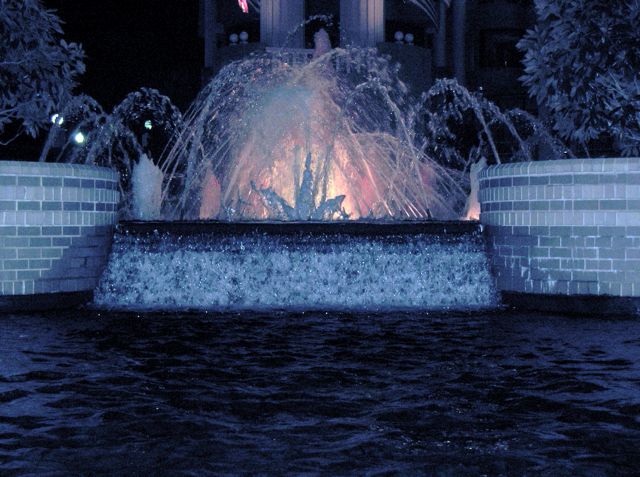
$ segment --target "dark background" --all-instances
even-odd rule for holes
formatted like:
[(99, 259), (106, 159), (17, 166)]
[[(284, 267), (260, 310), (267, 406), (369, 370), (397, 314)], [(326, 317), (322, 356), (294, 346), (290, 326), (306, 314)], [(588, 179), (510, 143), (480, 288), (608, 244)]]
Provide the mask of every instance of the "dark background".
[(142, 87), (153, 87), (169, 97), (183, 112), (200, 88), (201, 68), (203, 56), (203, 44), (199, 34), (199, 0), (91, 0), (45, 0), (43, 5), (57, 11), (58, 16), (63, 20), (64, 39), (82, 44), (86, 55), (86, 73), (79, 78), (80, 84), (76, 91), (91, 94), (108, 112), (129, 93)]
[[(56, 11), (63, 22), (64, 39), (82, 44), (86, 55), (86, 73), (79, 78), (80, 83), (77, 91), (93, 96), (108, 112), (129, 93), (142, 87), (153, 87), (169, 97), (183, 112), (195, 97), (202, 84), (202, 72), (204, 49), (199, 19), (201, 2), (196, 0), (42, 0), (45, 6)], [(242, 14), (236, 0), (217, 0), (218, 22), (223, 26), (218, 35), (219, 46), (227, 45), (228, 33), (248, 31), (251, 43), (259, 40), (259, 17), (252, 8), (249, 14)], [(388, 19), (388, 40), (393, 41), (392, 35), (397, 29), (415, 31), (417, 44), (423, 44), (421, 29), (411, 28), (407, 21), (424, 22), (423, 15), (416, 9), (398, 0), (385, 3)], [(304, 0), (307, 15), (332, 14), (336, 23), (329, 32), (335, 45), (338, 41), (339, 0)], [(313, 34), (322, 24), (307, 27), (307, 47), (313, 47)]]

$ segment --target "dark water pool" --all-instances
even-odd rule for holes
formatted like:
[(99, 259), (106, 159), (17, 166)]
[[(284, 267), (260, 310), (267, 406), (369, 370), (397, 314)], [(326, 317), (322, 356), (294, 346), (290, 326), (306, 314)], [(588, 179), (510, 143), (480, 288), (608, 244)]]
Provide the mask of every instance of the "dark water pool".
[(233, 475), (237, 474), (414, 475), (632, 475), (640, 472), (640, 321), (497, 313), (487, 314), (386, 314), (374, 315), (300, 314), (252, 315), (108, 314), (87, 310), (52, 314), (0, 316), (0, 475)]

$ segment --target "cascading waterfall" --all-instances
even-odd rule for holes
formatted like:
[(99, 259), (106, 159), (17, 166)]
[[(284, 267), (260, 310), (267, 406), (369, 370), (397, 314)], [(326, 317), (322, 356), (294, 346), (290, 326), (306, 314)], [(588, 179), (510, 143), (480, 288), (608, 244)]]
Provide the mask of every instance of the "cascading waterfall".
[[(481, 235), (476, 229), (454, 234), (445, 232), (454, 225), (446, 224), (434, 233), (427, 230), (410, 231), (400, 224), (385, 224), (390, 233), (364, 232), (360, 223), (357, 232), (332, 229), (321, 223), (306, 223), (317, 227), (312, 231), (304, 230), (304, 224), (293, 224), (274, 232), (263, 225), (251, 224), (253, 230), (208, 229), (201, 223), (198, 233), (172, 232), (165, 227), (164, 232), (141, 234), (134, 232), (117, 234), (109, 263), (95, 295), (95, 302), (99, 307), (134, 310), (301, 310), (356, 310), (361, 311), (471, 309), (495, 307), (497, 299)], [(271, 224), (277, 228), (283, 224)]]

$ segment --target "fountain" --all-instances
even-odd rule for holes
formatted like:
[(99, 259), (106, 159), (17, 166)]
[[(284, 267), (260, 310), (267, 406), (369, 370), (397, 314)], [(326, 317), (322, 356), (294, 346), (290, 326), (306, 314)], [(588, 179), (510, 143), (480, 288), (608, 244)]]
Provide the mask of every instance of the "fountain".
[[(508, 175), (522, 173), (542, 148), (558, 159), (565, 149), (534, 118), (522, 111), (503, 112), (479, 93), (472, 93), (453, 80), (440, 80), (418, 98), (410, 93), (387, 58), (368, 48), (331, 48), (326, 31), (318, 31), (315, 50), (302, 60), (289, 50), (259, 54), (227, 66), (203, 90), (184, 119), (166, 97), (146, 88), (130, 96), (109, 115), (84, 96), (69, 104), (63, 117), (78, 116), (76, 138), (90, 124), (89, 145), (78, 148), (63, 146), (58, 155), (69, 161), (116, 167), (120, 175), (120, 218), (147, 221), (121, 223), (108, 268), (97, 290), (95, 303), (107, 307), (246, 309), (418, 309), (495, 306), (496, 300), (480, 233), (478, 195), (483, 196), (483, 222), (491, 227), (488, 236), (515, 236), (518, 244), (525, 225), (545, 235), (539, 243), (556, 243), (537, 229), (542, 222), (556, 225), (577, 217), (581, 227), (574, 235), (597, 233), (582, 226), (604, 216), (608, 226), (624, 226), (636, 219), (630, 202), (603, 203), (602, 207), (618, 207), (616, 214), (580, 216), (556, 212), (568, 203), (532, 201), (521, 190), (527, 178), (492, 178), (485, 165), (501, 163), (504, 156), (528, 164), (509, 164), (497, 169)], [(495, 266), (502, 291), (516, 283), (518, 293), (572, 290), (573, 283), (552, 260), (545, 262), (544, 278), (536, 269), (538, 256), (567, 257), (567, 249), (537, 251), (497, 246), (497, 252), (510, 255)], [(580, 268), (572, 279), (578, 293), (635, 292), (635, 277), (613, 282), (600, 280), (598, 273)], [(145, 134), (161, 123), (168, 144), (163, 154), (149, 158)], [(525, 272), (516, 268), (529, 253), (537, 259), (525, 284), (518, 282)], [(42, 154), (45, 159), (57, 141), (54, 127)], [(15, 279), (9, 287), (22, 293), (32, 289)], [(508, 202), (500, 203), (505, 191), (488, 190), (513, 186)], [(535, 181), (574, 181), (572, 175), (558, 179), (536, 177)], [(620, 229), (613, 238), (637, 232)], [(549, 197), (556, 200), (561, 194), (554, 189)], [(620, 259), (620, 250), (605, 253)], [(90, 210), (93, 204), (72, 204)], [(464, 224), (454, 222), (461, 217), (471, 221)], [(512, 141), (505, 151), (505, 137)]]
[[(57, 154), (60, 161), (110, 166), (119, 172), (121, 197), (118, 218), (145, 222), (122, 222), (116, 235), (110, 261), (95, 294), (96, 305), (119, 308), (277, 309), (430, 309), (496, 306), (496, 297), (478, 221), (479, 205), (477, 198), (482, 170), (489, 163), (501, 163), (504, 156), (530, 162), (540, 144), (557, 153), (561, 147), (531, 116), (521, 111), (503, 112), (480, 94), (470, 92), (453, 80), (438, 80), (430, 90), (417, 97), (398, 78), (398, 68), (372, 48), (331, 48), (327, 33), (322, 29), (315, 34), (315, 49), (306, 57), (287, 49), (257, 54), (227, 66), (204, 88), (184, 118), (165, 96), (147, 88), (131, 94), (108, 115), (91, 98), (80, 96), (61, 113), (72, 120), (77, 131), (88, 131), (84, 147), (63, 146)], [(42, 157), (50, 154), (58, 130), (53, 127)], [(514, 147), (506, 151), (493, 135), (510, 138)], [(164, 152), (159, 153), (156, 134), (164, 136)]]
[[(269, 220), (288, 221), (311, 220), (405, 220), (478, 218), (470, 179), (479, 173), (478, 164), (499, 163), (504, 159), (531, 161), (539, 144), (561, 156), (562, 146), (529, 114), (517, 110), (504, 112), (479, 94), (471, 93), (454, 80), (440, 79), (422, 96), (414, 96), (398, 77), (398, 68), (373, 48), (331, 48), (328, 35), (323, 28), (315, 34), (316, 47), (307, 59), (288, 49), (266, 52), (229, 64), (204, 88), (184, 118), (160, 92), (144, 88), (130, 95), (108, 115), (84, 96), (68, 106), (65, 117), (77, 116), (77, 130), (89, 130), (86, 148), (64, 146), (56, 160), (110, 166), (120, 171), (122, 200), (119, 217), (170, 220)], [(163, 134), (164, 148), (149, 154), (145, 137)], [(500, 151), (494, 134), (509, 138), (514, 147)], [(135, 185), (150, 189), (150, 184), (161, 184), (159, 194), (133, 190)], [(135, 197), (154, 197), (154, 203), (143, 205)], [(53, 127), (48, 144), (54, 141), (57, 129)], [(140, 208), (155, 212), (141, 216)], [(137, 181), (131, 180), (137, 166)], [(145, 153), (151, 161), (140, 160)]]
[[(324, 29), (316, 34), (316, 47), (310, 62), (295, 65), (285, 53), (261, 55), (228, 66), (204, 89), (185, 119), (185, 126), (155, 168), (140, 166), (134, 169), (133, 185), (158, 182), (162, 173), (161, 222), (124, 222), (115, 238), (111, 258), (95, 297), (97, 306), (124, 309), (276, 310), (280, 309), (355, 310), (474, 308), (496, 306), (496, 296), (478, 223), (451, 221), (461, 216), (467, 199), (463, 172), (438, 164), (427, 155), (428, 139), (416, 126), (423, 120), (418, 101), (409, 101), (406, 88), (397, 78), (397, 71), (373, 49), (331, 49)], [(139, 176), (150, 170), (148, 181)]]
[[(394, 219), (459, 218), (466, 196), (461, 172), (436, 163), (426, 154), (427, 138), (414, 126), (421, 119), (419, 105), (408, 100), (406, 87), (400, 82), (393, 67), (373, 49), (330, 49), (326, 32), (321, 29), (316, 35), (316, 46), (310, 63), (292, 64), (286, 54), (265, 54), (227, 66), (202, 92), (185, 119), (185, 128), (161, 162), (165, 179), (163, 193), (163, 213), (168, 219), (286, 220)], [(208, 193), (211, 188), (220, 188), (219, 193)]]

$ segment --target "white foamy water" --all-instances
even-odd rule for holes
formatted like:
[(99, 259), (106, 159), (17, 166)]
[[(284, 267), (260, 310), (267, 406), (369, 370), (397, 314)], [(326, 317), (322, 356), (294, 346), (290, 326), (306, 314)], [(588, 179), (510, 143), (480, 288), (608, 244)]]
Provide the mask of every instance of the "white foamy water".
[(132, 177), (132, 191), (133, 205), (132, 216), (138, 220), (152, 220), (160, 218), (161, 214), (161, 198), (162, 192), (163, 172), (148, 158), (146, 154), (143, 154), (133, 168)]
[(271, 310), (289, 309), (378, 311), (391, 309), (404, 310), (429, 310), (482, 308), (497, 306), (496, 293), (481, 239), (476, 236), (442, 240), (428, 235), (404, 235), (380, 237), (355, 237), (346, 235), (310, 236), (245, 235), (233, 236), (202, 235), (181, 237), (166, 234), (147, 237), (117, 235), (109, 262), (93, 299), (97, 306), (118, 309)]

